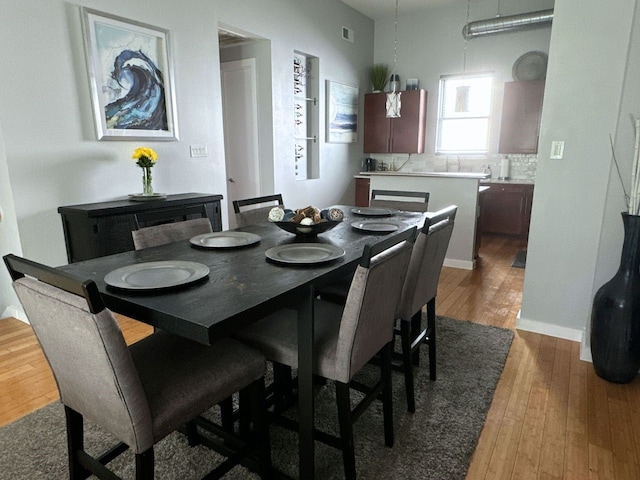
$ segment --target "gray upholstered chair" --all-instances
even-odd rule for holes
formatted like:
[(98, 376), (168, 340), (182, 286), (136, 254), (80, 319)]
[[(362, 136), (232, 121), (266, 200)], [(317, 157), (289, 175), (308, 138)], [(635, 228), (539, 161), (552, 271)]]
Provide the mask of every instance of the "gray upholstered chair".
[(383, 208), (388, 208), (407, 211), (424, 212), (428, 212), (429, 192), (400, 191), (384, 190), (372, 190), (370, 202), (370, 207)]
[(266, 196), (240, 200), (234, 200), (233, 204), (237, 226), (239, 227), (268, 221), (268, 212), (274, 207), (279, 206), (285, 208), (281, 194), (275, 194)]
[(136, 250), (142, 249), (188, 239), (194, 236), (212, 232), (212, 227), (209, 218), (197, 218), (195, 219), (146, 227), (132, 231), (133, 242)]
[[(418, 363), (420, 345), (424, 343), (428, 344), (430, 380), (436, 381), (436, 296), (440, 275), (454, 225), (457, 207), (449, 206), (429, 215), (416, 239), (398, 307), (397, 316), (400, 320), (402, 368), (404, 372), (408, 411), (415, 412), (413, 365)], [(425, 329), (422, 328), (422, 308), (425, 304), (427, 324)]]
[[(390, 190), (372, 190), (370, 202), (370, 207), (394, 209), (407, 211), (420, 212), (427, 212), (430, 193), (426, 192), (400, 191)], [(349, 275), (339, 279), (326, 286), (322, 287), (319, 293), (322, 298), (329, 301), (340, 304), (344, 304), (351, 281), (352, 276)]]
[[(315, 437), (320, 440), (333, 439), (326, 442), (342, 449), (346, 479), (354, 479), (356, 475), (355, 466), (353, 434), (353, 424), (368, 405), (382, 393), (385, 439), (386, 446), (393, 446), (393, 432), (391, 373), (391, 352), (396, 309), (411, 253), (415, 232), (414, 228), (390, 238), (374, 247), (367, 246), (355, 274), (344, 306), (317, 299), (314, 308), (315, 329), (313, 369), (315, 374), (335, 382), (337, 407), (340, 427), (340, 439), (321, 433)], [(238, 334), (237, 338), (261, 350), (270, 361), (296, 368), (298, 360), (297, 333), (297, 315), (295, 310), (281, 310), (250, 326)], [(351, 379), (377, 352), (381, 352), (381, 380), (371, 389), (365, 389)], [(350, 400), (350, 386), (363, 390), (366, 394), (352, 412)]]
[[(401, 362), (398, 369), (404, 373), (407, 398), (407, 409), (411, 412), (415, 412), (414, 382), (413, 367), (419, 363), (419, 348), (422, 343), (428, 344), (430, 379), (436, 381), (436, 324), (435, 301), (440, 274), (454, 225), (457, 206), (449, 206), (427, 216), (426, 220), (416, 240), (398, 309), (397, 317), (401, 320), (396, 332), (401, 338), (402, 351), (399, 355)], [(348, 278), (342, 278), (320, 290), (321, 298), (339, 304), (345, 304), (348, 288)], [(424, 330), (421, 325), (422, 308), (426, 305), (427, 326)]]
[[(113, 315), (104, 305), (94, 281), (81, 281), (61, 271), (8, 254), (4, 259), (14, 282), (14, 286), (54, 375), (66, 416), (70, 479), (87, 478), (92, 472), (101, 478), (118, 479), (105, 465), (128, 448), (135, 453), (136, 479), (152, 479), (154, 474), (154, 445), (168, 434), (187, 424), (190, 444), (203, 443), (210, 446), (214, 439), (208, 434), (217, 427), (198, 416), (239, 389), (244, 389), (253, 400), (251, 409), (255, 428), (247, 443), (253, 453), (257, 448), (259, 469), (264, 479), (272, 474), (264, 392), (265, 357), (259, 352), (232, 339), (223, 339), (211, 347), (160, 331), (128, 347)], [(94, 458), (84, 451), (83, 418), (99, 425), (122, 442), (99, 458)], [(230, 457), (215, 469), (222, 474), (238, 462)]]

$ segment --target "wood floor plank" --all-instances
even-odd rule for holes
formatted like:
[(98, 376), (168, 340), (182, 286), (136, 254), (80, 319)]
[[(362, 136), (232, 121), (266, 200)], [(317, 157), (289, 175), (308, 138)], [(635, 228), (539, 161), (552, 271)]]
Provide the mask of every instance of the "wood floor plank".
[(530, 336), (526, 346), (513, 387), (512, 392), (506, 407), (505, 412), (486, 475), (486, 479), (510, 479), (514, 468), (523, 427), (524, 417), (533, 379), (534, 365), (536, 364), (542, 338), (541, 336)]
[(588, 400), (588, 418), (589, 424), (588, 428), (590, 445), (593, 445), (610, 452), (612, 444), (610, 426), (608, 398), (606, 391), (606, 385), (605, 381), (597, 376), (593, 370), (589, 370), (587, 377), (587, 382), (589, 395)]
[[(515, 337), (501, 377), (496, 389), (492, 403), (488, 413), (484, 428), (473, 456), (471, 464), (466, 479), (482, 479), (486, 477), (492, 455), (499, 433), (500, 428), (520, 367), (524, 354), (524, 341), (518, 331)], [(526, 336), (530, 332), (523, 332)]]
[(565, 462), (564, 469), (566, 477), (572, 479), (588, 478), (589, 473), (588, 436), (588, 418), (587, 363), (579, 359), (580, 343), (574, 342), (572, 346), (570, 372), (567, 417), (567, 433)]
[(562, 478), (565, 463), (566, 432), (570, 368), (571, 341), (558, 339), (555, 353), (549, 392), (549, 401), (547, 405), (546, 417), (544, 421), (544, 437), (541, 448), (541, 459), (539, 467), (539, 473), (547, 475), (551, 478)]
[(613, 456), (612, 451), (590, 443), (589, 448), (589, 480), (610, 480), (615, 479), (615, 476), (613, 464)]
[[(631, 426), (634, 438), (634, 443), (637, 463), (640, 463), (640, 408), (634, 407), (636, 408), (630, 408), (630, 416)], [(627, 394), (627, 403), (630, 405), (638, 405), (638, 400), (640, 397), (640, 381), (637, 377), (629, 386), (626, 392)]]

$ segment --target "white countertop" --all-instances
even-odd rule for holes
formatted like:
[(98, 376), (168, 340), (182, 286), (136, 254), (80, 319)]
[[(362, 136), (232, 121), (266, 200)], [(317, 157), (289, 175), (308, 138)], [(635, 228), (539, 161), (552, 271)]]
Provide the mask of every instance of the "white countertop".
[(489, 174), (481, 173), (459, 172), (413, 172), (391, 171), (377, 171), (373, 172), (360, 172), (356, 177), (385, 176), (399, 176), (422, 177), (454, 178), (476, 179), (481, 180), (486, 180), (489, 178)]
[(495, 178), (491, 179), (481, 180), (481, 184), (528, 184), (533, 185), (534, 181), (530, 179), (508, 179), (502, 180)]
[(396, 176), (421, 177), (444, 178), (451, 178), (478, 179), (482, 185), (497, 184), (526, 184), (533, 185), (535, 180), (527, 179), (506, 179), (502, 180), (497, 178), (491, 178), (488, 174), (482, 173), (460, 172), (414, 172), (392, 171), (376, 171), (374, 172), (361, 172), (354, 177), (357, 178), (369, 178), (373, 176)]

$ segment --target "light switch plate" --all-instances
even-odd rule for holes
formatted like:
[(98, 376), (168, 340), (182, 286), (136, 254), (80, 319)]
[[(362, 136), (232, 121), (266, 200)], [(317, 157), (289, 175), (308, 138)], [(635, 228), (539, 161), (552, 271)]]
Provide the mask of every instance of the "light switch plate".
[(207, 146), (203, 145), (190, 145), (190, 155), (192, 158), (199, 157), (207, 157), (208, 155)]
[(552, 141), (551, 148), (550, 159), (563, 159), (565, 142), (563, 141)]

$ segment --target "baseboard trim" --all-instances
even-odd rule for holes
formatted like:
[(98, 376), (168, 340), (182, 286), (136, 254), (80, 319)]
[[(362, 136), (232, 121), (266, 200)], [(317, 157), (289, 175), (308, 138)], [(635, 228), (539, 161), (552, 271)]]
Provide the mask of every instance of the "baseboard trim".
[(12, 317), (17, 319), (25, 323), (29, 324), (27, 317), (25, 313), (22, 308), (11, 305), (5, 309), (0, 318), (7, 318)]
[(467, 261), (454, 259), (450, 259), (444, 258), (443, 266), (462, 269), (469, 270), (474, 270), (476, 265), (475, 260), (471, 261)]
[(566, 327), (550, 324), (543, 322), (530, 320), (521, 318), (519, 313), (516, 323), (516, 329), (537, 333), (554, 337), (583, 343), (583, 334), (582, 330), (573, 329)]

